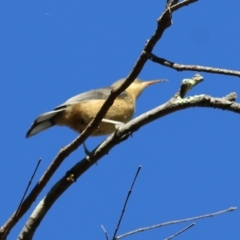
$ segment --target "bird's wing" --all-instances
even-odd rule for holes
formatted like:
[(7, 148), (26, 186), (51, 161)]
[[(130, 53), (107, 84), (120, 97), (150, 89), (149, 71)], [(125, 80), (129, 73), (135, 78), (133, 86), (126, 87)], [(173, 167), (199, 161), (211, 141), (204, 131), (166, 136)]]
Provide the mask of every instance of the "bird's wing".
[[(54, 109), (55, 110), (61, 109), (73, 104), (75, 104), (81, 102), (93, 100), (102, 99), (107, 99), (111, 92), (112, 88), (110, 87), (104, 87), (106, 88), (96, 89), (98, 90), (93, 90), (79, 94), (69, 99), (65, 102)], [(120, 99), (125, 97), (129, 94), (125, 91), (118, 96)]]

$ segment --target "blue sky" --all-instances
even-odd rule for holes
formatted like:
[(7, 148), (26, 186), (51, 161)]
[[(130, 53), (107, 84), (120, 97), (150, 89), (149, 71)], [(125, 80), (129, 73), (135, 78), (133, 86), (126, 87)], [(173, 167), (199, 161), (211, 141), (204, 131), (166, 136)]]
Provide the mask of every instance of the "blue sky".
[[(0, 217), (1, 225), (6, 221), (17, 207), (39, 157), (43, 159), (34, 181), (34, 185), (61, 148), (69, 143), (78, 135), (65, 127), (55, 127), (29, 139), (25, 135), (33, 120), (40, 114), (50, 110), (76, 94), (92, 89), (110, 85), (116, 80), (127, 76), (141, 52), (146, 41), (153, 33), (156, 27), (156, 20), (161, 14), (166, 1), (84, 1), (12, 1), (0, 1), (0, 28), (1, 32), (0, 45), (1, 132), (0, 137), (1, 147), (1, 158), (0, 183), (1, 195), (0, 202), (2, 207)], [(214, 212), (234, 206), (240, 207), (239, 115), (230, 112), (211, 109), (194, 108), (175, 113), (143, 127), (125, 142), (117, 146), (95, 166), (83, 175), (53, 206), (38, 229), (34, 239), (83, 239), (106, 239), (99, 225), (103, 224), (111, 236), (115, 228), (126, 195), (138, 166), (143, 166), (129, 202), (119, 234), (138, 228), (168, 221)], [(235, 0), (228, 2), (213, 0), (209, 3), (202, 0), (173, 14), (173, 25), (166, 31), (153, 52), (157, 55), (182, 64), (195, 64), (236, 70), (240, 70), (239, 63), (240, 50), (239, 45), (240, 31), (239, 2)], [(139, 77), (144, 80), (160, 78), (168, 79), (168, 82), (149, 87), (141, 96), (137, 104), (136, 116), (165, 102), (178, 90), (182, 79), (192, 77), (196, 72), (178, 72), (148, 61)], [(238, 211), (216, 217), (198, 221), (194, 227), (178, 237), (178, 239), (238, 239), (240, 232), (239, 227), (240, 215)], [(235, 91), (239, 94), (240, 88), (240, 80), (236, 77), (213, 74), (201, 73), (205, 80), (187, 95), (208, 94), (218, 98)], [(10, 234), (9, 239), (15, 239), (21, 229), (36, 205), (55, 183), (71, 166), (84, 157), (83, 147), (79, 147), (62, 165), (31, 208)], [(128, 239), (164, 239), (188, 225), (186, 224), (170, 226), (133, 236)], [(105, 139), (104, 137), (88, 138), (87, 145), (91, 149)]]

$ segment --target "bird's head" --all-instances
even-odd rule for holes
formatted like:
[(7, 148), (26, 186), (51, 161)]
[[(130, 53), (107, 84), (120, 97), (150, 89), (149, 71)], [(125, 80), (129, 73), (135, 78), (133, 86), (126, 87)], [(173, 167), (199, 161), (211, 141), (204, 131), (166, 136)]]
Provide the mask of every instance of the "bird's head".
[[(131, 94), (134, 99), (137, 99), (145, 88), (156, 83), (163, 82), (167, 81), (158, 79), (160, 80), (143, 81), (139, 79), (135, 79), (131, 84), (126, 90), (129, 94)], [(115, 88), (120, 86), (125, 80), (125, 78), (124, 78), (122, 79), (121, 79), (112, 84), (111, 87), (115, 87)]]

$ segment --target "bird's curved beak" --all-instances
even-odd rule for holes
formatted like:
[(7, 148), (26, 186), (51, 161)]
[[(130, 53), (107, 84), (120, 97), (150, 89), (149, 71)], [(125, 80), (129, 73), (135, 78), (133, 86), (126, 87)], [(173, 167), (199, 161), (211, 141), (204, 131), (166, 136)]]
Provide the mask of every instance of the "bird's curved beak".
[(162, 82), (166, 82), (168, 80), (164, 79), (156, 79), (158, 80), (154, 80), (143, 82), (145, 86), (146, 84), (146, 87), (156, 83)]
[(168, 80), (163, 79), (159, 79), (157, 80), (145, 81), (141, 83), (145, 86), (143, 87), (146, 87), (156, 83), (162, 82), (166, 82)]

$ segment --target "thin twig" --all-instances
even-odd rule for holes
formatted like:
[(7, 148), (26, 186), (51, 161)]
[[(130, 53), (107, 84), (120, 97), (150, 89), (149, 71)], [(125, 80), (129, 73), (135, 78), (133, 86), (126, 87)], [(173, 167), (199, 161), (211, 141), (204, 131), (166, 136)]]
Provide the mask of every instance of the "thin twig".
[(148, 56), (148, 58), (152, 61), (160, 64), (167, 67), (174, 69), (178, 71), (190, 71), (205, 72), (219, 74), (235, 76), (240, 77), (240, 71), (231, 70), (227, 69), (218, 68), (205, 66), (195, 65), (189, 65), (179, 64), (168, 60), (163, 58), (158, 57), (152, 53), (151, 52)]
[(128, 190), (128, 194), (125, 201), (121, 214), (116, 228), (112, 239), (114, 240), (116, 238), (117, 232), (119, 228), (124, 214), (128, 201), (129, 198), (132, 192), (133, 187), (140, 171), (141, 170), (141, 166), (139, 166), (136, 173), (133, 181), (129, 191)]
[(166, 5), (166, 9), (168, 9), (174, 5), (178, 3), (178, 0), (167, 0)]
[(106, 238), (106, 240), (109, 240), (107, 231), (106, 230), (102, 224), (101, 227), (102, 228)]
[(155, 225), (147, 227), (137, 229), (127, 233), (121, 235), (116, 238), (116, 239), (120, 239), (128, 236), (134, 234), (145, 231), (161, 227), (173, 224), (177, 224), (179, 223), (186, 222), (190, 221), (197, 220), (210, 217), (214, 217), (214, 216), (229, 212), (233, 211), (237, 209), (236, 207), (231, 207), (225, 210), (220, 211), (213, 213), (203, 215), (190, 218), (189, 218), (178, 220), (162, 223)]
[[(177, 11), (179, 9), (183, 7), (188, 6), (188, 5), (198, 1), (199, 0), (182, 0), (182, 1), (175, 4), (176, 5), (171, 6), (170, 10), (173, 12), (173, 11)], [(174, 1), (172, 2), (176, 2), (178, 1)]]
[(195, 225), (195, 223), (193, 223), (191, 224), (185, 228), (178, 232), (173, 235), (172, 235), (164, 240), (170, 240), (177, 236), (186, 231)]
[[(13, 219), (15, 219), (16, 218), (21, 208), (23, 201), (24, 200), (28, 190), (30, 186), (35, 175), (40, 164), (42, 159), (39, 159), (36, 166), (34, 171), (32, 175), (26, 188), (22, 198), (15, 213), (14, 212)], [(8, 231), (8, 229), (6, 229), (6, 230), (2, 236), (1, 239), (5, 239), (4, 238), (6, 235)], [(11, 225), (8, 227), (11, 228)]]
[(35, 175), (40, 164), (42, 159), (39, 159), (36, 166), (34, 171), (27, 186), (22, 198), (15, 214), (16, 217), (21, 207), (23, 201), (25, 197), (30, 186)]

